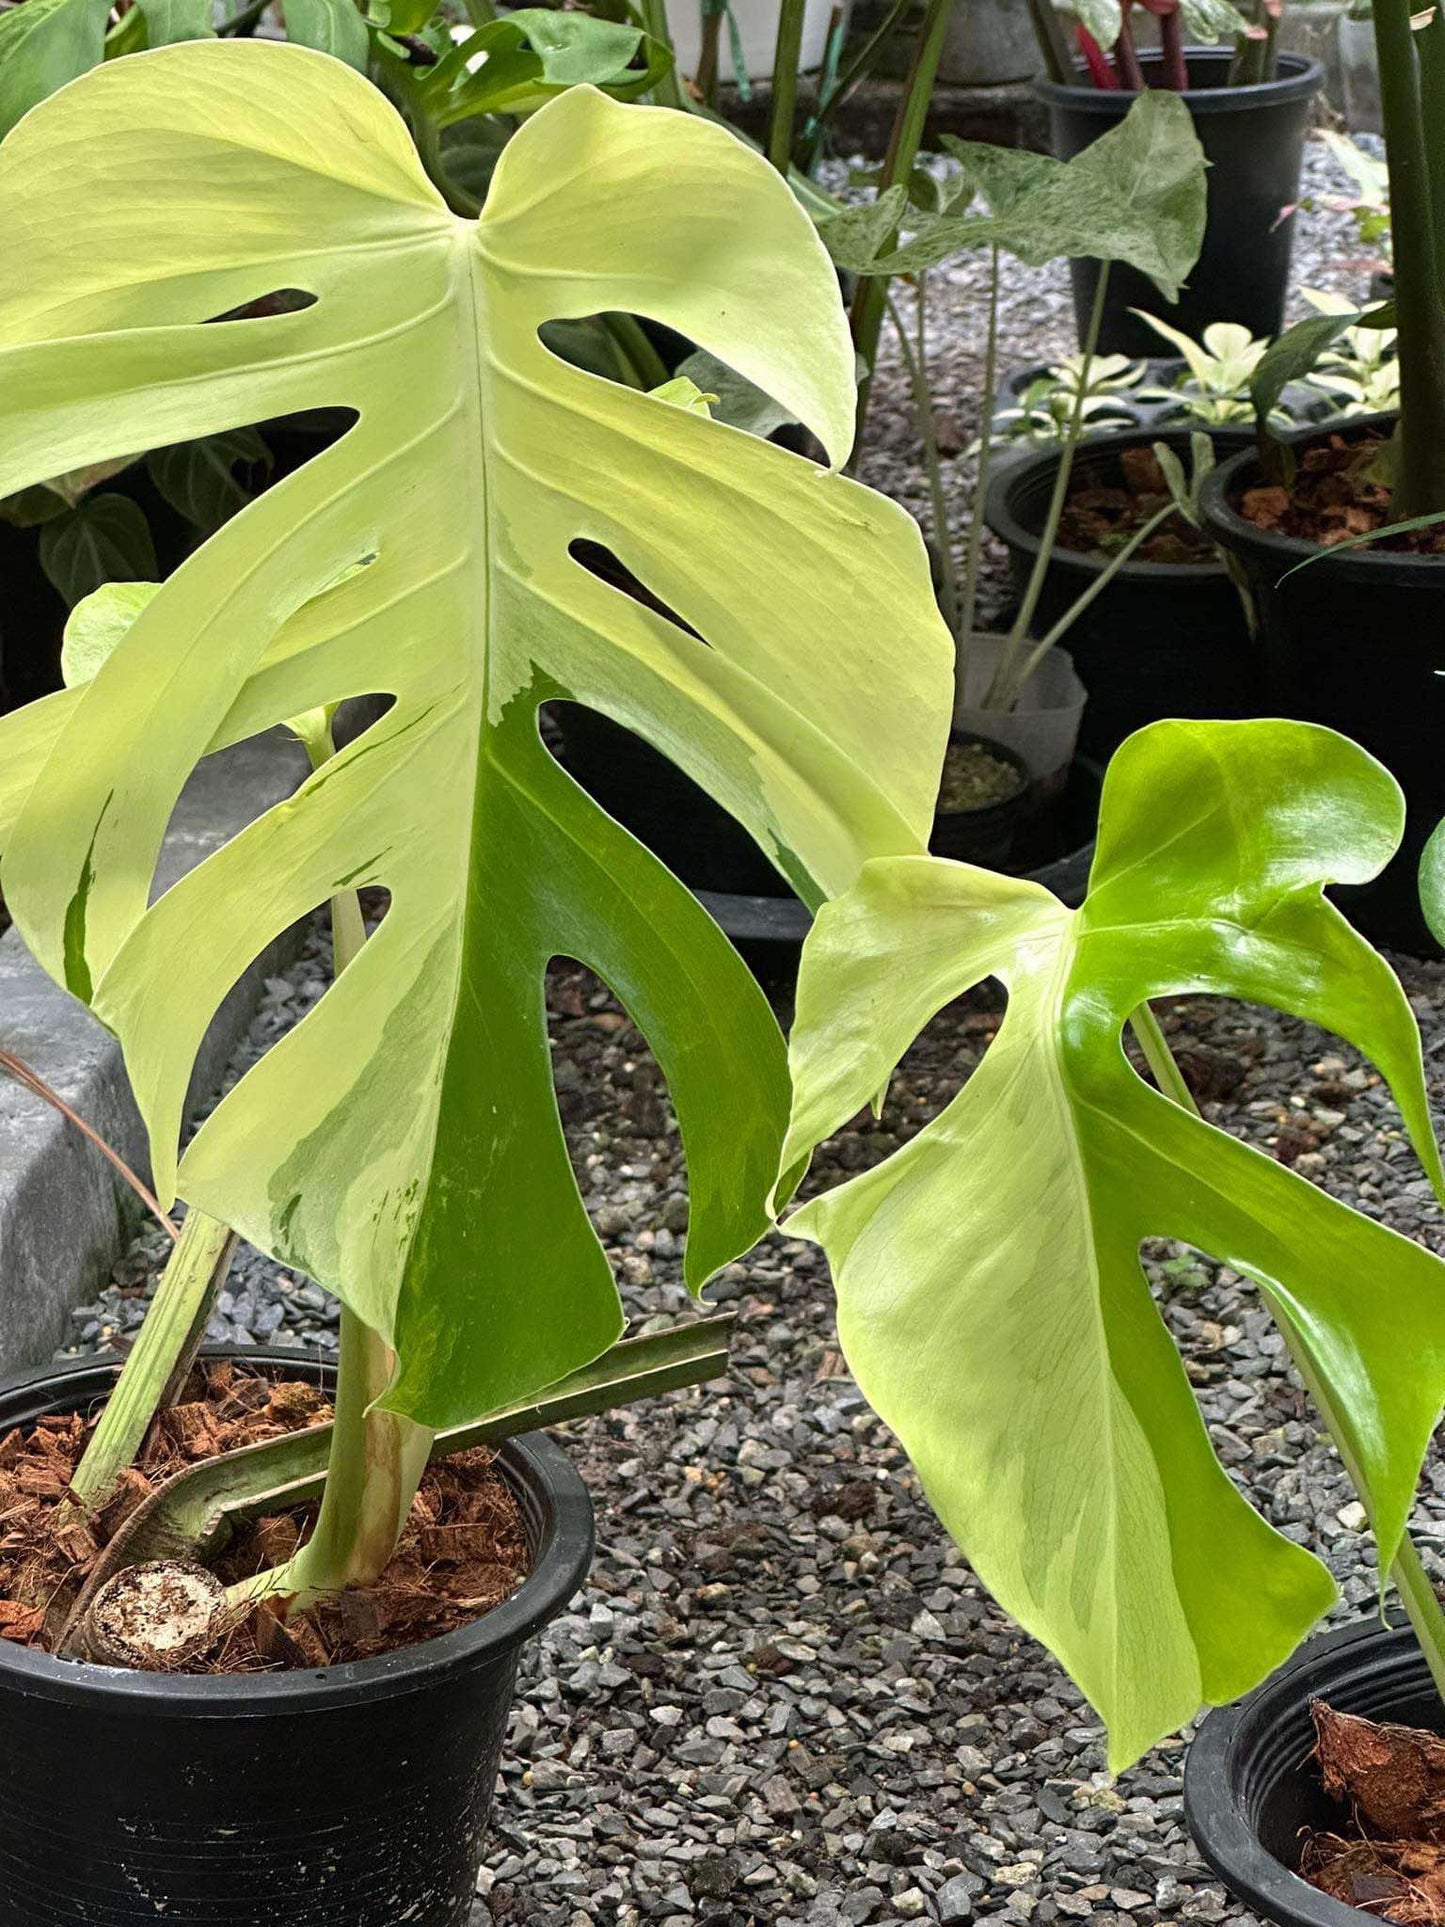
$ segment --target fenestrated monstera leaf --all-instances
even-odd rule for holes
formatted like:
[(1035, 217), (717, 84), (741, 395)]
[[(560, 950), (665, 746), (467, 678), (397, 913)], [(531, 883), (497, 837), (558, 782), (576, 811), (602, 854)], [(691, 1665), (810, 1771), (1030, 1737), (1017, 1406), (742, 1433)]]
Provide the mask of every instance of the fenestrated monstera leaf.
[[(30, 114), (0, 149), (0, 495), (75, 466), (306, 408), (354, 409), (350, 432), (230, 520), (149, 600), (91, 681), (0, 724), (0, 826), (7, 904), (41, 962), (119, 1034), (150, 1135), (158, 1190), (171, 1194), (184, 1093), (205, 1023), (244, 965), (278, 931), (344, 886), (385, 886), (390, 911), (356, 963), (207, 1120), (179, 1166), (180, 1193), (339, 1293), (400, 1352), (394, 1408), (441, 1427), (550, 1382), (606, 1349), (621, 1327), (618, 1299), (569, 1167), (550, 1080), (542, 977), (554, 953), (581, 958), (612, 985), (650, 1039), (672, 1087), (691, 1169), (688, 1279), (695, 1286), (760, 1234), (787, 1112), (786, 1058), (767, 1004), (693, 898), (575, 787), (539, 741), (538, 704), (567, 695), (636, 728), (732, 810), (812, 901), (846, 888), (867, 857), (923, 846), (948, 722), (952, 646), (934, 606), (921, 539), (906, 513), (841, 477), (686, 410), (566, 366), (540, 344), (543, 323), (616, 309), (651, 317), (688, 335), (805, 420), (839, 463), (852, 436), (854, 363), (832, 271), (806, 217), (766, 163), (718, 126), (579, 89), (546, 106), (508, 144), (480, 223), (453, 217), (426, 179), (399, 117), (361, 77), (326, 57), (283, 45), (216, 42), (138, 55), (87, 76)], [(364, 691), (396, 696), (383, 720), (146, 911), (157, 854), (177, 796), (199, 757), (283, 720)], [(600, 579), (570, 552), (582, 540), (608, 548), (679, 621)], [(282, 287), (315, 297), (289, 313), (215, 321)]]
[(881, 1089), (915, 1034), (945, 1003), (990, 976), (1009, 991), (1002, 1028), (957, 1098), (895, 1156), (797, 1212), (788, 1230), (825, 1244), (837, 1284), (841, 1341), (861, 1387), (912, 1455), (934, 1506), (1001, 1605), (1053, 1650), (1109, 1724), (1111, 1763), (1122, 1767), (1198, 1710), (1247, 1690), (1288, 1654), (1334, 1596), (1326, 1569), (1254, 1513), (1215, 1459), (1187, 1379), (1139, 1265), (1141, 1238), (1178, 1237), (1256, 1280), (1289, 1321), (1342, 1421), (1386, 1567), (1392, 1562), (1445, 1391), (1445, 1266), (1427, 1251), (1338, 1203), (1294, 1172), (1196, 1117), (1142, 1081), (1124, 1055), (1121, 1026), (1148, 997), (1222, 993), (1272, 1005), (1328, 1027), (1369, 1053), (1387, 1077), (1430, 1178), (1441, 1185), (1413, 1016), (1395, 975), (1320, 894), (1326, 880), (1365, 881), (1394, 851), (1404, 823), (1400, 792), (1387, 772), (1349, 741), (1309, 724), (1159, 722), (1127, 741), (1109, 768), (1089, 895), (1076, 912), (1036, 885), (924, 856), (870, 862), (851, 894), (822, 908), (804, 953), (792, 1058), (797, 1096), (786, 1161), (806, 1153)]

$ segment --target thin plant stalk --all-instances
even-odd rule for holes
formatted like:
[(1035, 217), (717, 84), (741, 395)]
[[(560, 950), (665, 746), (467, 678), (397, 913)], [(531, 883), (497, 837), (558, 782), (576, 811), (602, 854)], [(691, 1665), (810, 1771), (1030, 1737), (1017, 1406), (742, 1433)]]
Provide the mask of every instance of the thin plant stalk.
[[(879, 193), (909, 181), (920, 149), (937, 71), (955, 0), (927, 0), (926, 10), (890, 140), (879, 183)], [(869, 275), (860, 279), (850, 318), (854, 345), (865, 371), (859, 385), (852, 467), (856, 468), (862, 446), (875, 363), (886, 306), (887, 277)]]
[(1127, 0), (1121, 10), (1120, 29), (1114, 48), (1115, 65), (1124, 89), (1141, 93), (1146, 85), (1133, 34), (1130, 16), (1132, 0)]
[(47, 1103), (79, 1131), (84, 1138), (106, 1159), (174, 1242), (179, 1236), (179, 1229), (141, 1178), (111, 1145), (91, 1126), (25, 1061), (7, 1049), (0, 1047), (0, 1068), (24, 1088)]
[[(1159, 16), (1159, 31), (1163, 70), (1167, 86), (1178, 93), (1189, 89), (1189, 77), (1184, 53), (1182, 15), (1180, 7), (1174, 7)], [(1142, 87), (1142, 73), (1139, 81)]]
[[(1419, 1551), (1406, 1534), (1389, 1571), (1438, 1690), (1445, 1698), (1445, 1611), (1419, 1557)], [(1275, 1295), (1262, 1286), (1261, 1293), (1351, 1482), (1362, 1503), (1369, 1509), (1364, 1480), (1350, 1442), (1347, 1428), (1313, 1364), (1306, 1342)], [(1130, 1025), (1161, 1093), (1197, 1117), (1202, 1114), (1174, 1058), (1150, 1004), (1146, 1001), (1131, 1014)]]
[(1072, 51), (1058, 10), (1051, 0), (1028, 0), (1028, 9), (1036, 40), (1049, 78), (1058, 84), (1068, 84), (1076, 80)]
[(1000, 254), (997, 243), (990, 243), (989, 295), (977, 481), (967, 543), (961, 609), (957, 632), (957, 687), (960, 698), (964, 691), (970, 646), (973, 638), (978, 588), (981, 575), (985, 511), (992, 464), (993, 424), (997, 395), (998, 377)]
[(1109, 559), (1087, 588), (1061, 615), (1046, 634), (1024, 658), (1015, 679), (1017, 689), (1021, 690), (1052, 648), (1059, 644), (1068, 631), (1142, 545), (1177, 512), (1172, 500), (1147, 519)]
[(1104, 313), (1109, 277), (1109, 263), (1101, 262), (1091, 311), (1084, 338), (1077, 392), (1061, 449), (1059, 465), (1035, 559), (1020, 606), (984, 702), (986, 708), (1009, 708), (1018, 693), (1013, 672), (1041, 596), (1071, 480), (1075, 453), (1082, 434), (1085, 403)]
[(705, 104), (711, 108), (717, 106), (720, 72), (720, 49), (724, 15), (722, 8), (708, 4), (708, 0), (702, 0), (700, 16), (700, 48), (698, 68), (694, 77), (695, 85)]
[(805, 125), (803, 140), (810, 141), (816, 137), (874, 68), (882, 52), (912, 9), (913, 0), (892, 0), (892, 4), (880, 24), (822, 96), (816, 109)]
[(216, 1296), (232, 1262), (237, 1238), (230, 1228), (197, 1209), (188, 1213), (133, 1346), (71, 1482), (70, 1501), (92, 1513), (103, 1507), (140, 1451), (158, 1411), (177, 1397), (195, 1361)]
[(611, 338), (614, 349), (640, 389), (647, 390), (661, 386), (671, 378), (672, 373), (634, 315), (614, 311), (602, 317), (603, 324)]
[[(1445, 509), (1445, 297), (1441, 283), (1441, 226), (1445, 224), (1445, 209), (1437, 216), (1432, 200), (1431, 135), (1427, 134), (1410, 0), (1375, 0), (1373, 10), (1390, 183), (1401, 393), (1398, 451), (1392, 499), (1392, 513), (1400, 520)], [(1440, 77), (1432, 64), (1432, 83)]]
[[(674, 48), (667, 18), (665, 0), (638, 0), (645, 30), (651, 38), (659, 42), (671, 52)], [(653, 91), (658, 104), (679, 109), (687, 109), (688, 102), (673, 60), (663, 78), (659, 81)]]
[(1426, 23), (1416, 30), (1414, 37), (1420, 76), (1420, 93), (1424, 126), (1432, 132), (1428, 151), (1432, 226), (1435, 234), (1437, 286), (1445, 272), (1445, 13), (1437, 6), (1432, 10)]
[(917, 346), (910, 344), (906, 323), (890, 292), (887, 297), (887, 309), (894, 326), (913, 399), (916, 420), (930, 495), (934, 538), (940, 573), (940, 608), (949, 627), (956, 635), (959, 611), (957, 574), (952, 554), (952, 534), (939, 452), (936, 422), (927, 374), (925, 309), (926, 299), (926, 276), (920, 272), (916, 281), (917, 321)]
[(794, 143), (799, 68), (801, 57), (806, 0), (781, 0), (773, 64), (767, 157), (786, 180), (790, 170)]

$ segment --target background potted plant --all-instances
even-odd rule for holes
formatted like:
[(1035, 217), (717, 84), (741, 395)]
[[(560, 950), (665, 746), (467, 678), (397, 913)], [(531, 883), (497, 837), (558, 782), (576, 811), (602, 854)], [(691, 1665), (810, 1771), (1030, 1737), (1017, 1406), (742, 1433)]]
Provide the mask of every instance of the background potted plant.
[(1284, 713), (1345, 727), (1390, 767), (1405, 788), (1411, 814), (1400, 857), (1366, 893), (1351, 900), (1352, 912), (1377, 939), (1420, 951), (1434, 947), (1419, 910), (1415, 879), (1422, 844), (1445, 807), (1438, 743), (1444, 719), (1435, 605), (1442, 579), (1440, 514), (1445, 513), (1445, 377), (1439, 351), (1445, 336), (1445, 289), (1440, 270), (1445, 222), (1445, 124), (1434, 109), (1445, 61), (1445, 20), (1414, 23), (1404, 0), (1375, 0), (1374, 19), (1382, 83), (1395, 277), (1395, 300), (1367, 316), (1359, 312), (1315, 314), (1283, 335), (1254, 377), (1255, 407), (1263, 422), (1285, 382), (1306, 375), (1332, 347), (1362, 325), (1396, 329), (1399, 423), (1364, 416), (1326, 437), (1281, 451), (1263, 431), (1259, 455), (1241, 454), (1212, 477), (1201, 501), (1210, 531), (1247, 572), (1272, 680), (1272, 701)]
[[(1200, 991), (1261, 1001), (1324, 1025), (1373, 1057), (1389, 1082), (1431, 1186), (1445, 1194), (1414, 1019), (1399, 981), (1323, 895), (1326, 885), (1377, 871), (1400, 841), (1403, 801), (1389, 774), (1345, 738), (1299, 722), (1158, 723), (1128, 739), (1110, 766), (1088, 896), (1074, 912), (1036, 885), (924, 856), (870, 862), (849, 895), (823, 907), (805, 946), (790, 1055), (796, 1096), (782, 1167), (788, 1170), (886, 1086), (897, 1060), (945, 1002), (992, 976), (1009, 992), (1003, 1024), (961, 1092), (897, 1152), (796, 1212), (788, 1227), (827, 1249), (838, 1295), (840, 1340), (860, 1387), (905, 1444), (934, 1506), (993, 1595), (1059, 1658), (1105, 1721), (1116, 1772), (1199, 1711), (1255, 1688), (1306, 1636), (1335, 1597), (1334, 1580), (1310, 1551), (1267, 1526), (1221, 1469), (1139, 1261), (1140, 1240), (1165, 1234), (1220, 1255), (1255, 1282), (1353, 1480), (1418, 1643), (1373, 1623), (1356, 1631), (1384, 1690), (1354, 1707), (1394, 1713), (1400, 1680), (1445, 1682), (1445, 1617), (1406, 1530), (1418, 1474), (1445, 1400), (1445, 1268), (1438, 1257), (1333, 1199), (1294, 1172), (1200, 1119), (1149, 1000)], [(1290, 1727), (1274, 1727), (1266, 1769), (1304, 1811), (1315, 1768), (1300, 1744), (1319, 1671), (1289, 1685)], [(1345, 1921), (1281, 1859), (1272, 1886), (1241, 1889), (1266, 1919), (1287, 1924)], [(1260, 1778), (1215, 1787), (1238, 1833), (1260, 1827)], [(1124, 1029), (1131, 1028), (1155, 1086), (1125, 1056)], [(1300, 1852), (1276, 1827), (1263, 1847)]]
[[(1282, 214), (1296, 203), (1312, 102), (1323, 80), (1318, 61), (1275, 49), (1280, 5), (1270, 0), (1254, 20), (1215, 0), (1148, 0), (1142, 17), (1157, 20), (1160, 46), (1136, 49), (1134, 0), (1091, 0), (1075, 7), (1080, 55), (1075, 60), (1052, 34), (1049, 72), (1035, 83), (1048, 112), (1054, 152), (1067, 158), (1116, 125), (1140, 89), (1164, 86), (1177, 92), (1189, 109), (1209, 164), (1208, 221), (1199, 257), (1183, 293), (1168, 299), (1144, 277), (1123, 268), (1113, 276), (1098, 343), (1104, 351), (1140, 355), (1153, 349), (1151, 333), (1131, 310), (1145, 309), (1196, 338), (1208, 323), (1237, 322), (1255, 336), (1274, 336), (1283, 324), (1293, 230)], [(1075, 306), (1082, 339), (1095, 295), (1096, 272), (1088, 259), (1073, 262)], [(1209, 45), (1228, 35), (1232, 46)], [(1186, 37), (1206, 44), (1186, 47)]]
[[(270, 1566), (215, 1587), (187, 1565), (205, 1636), (242, 1607), (298, 1628), (308, 1605), (383, 1572), (429, 1454), (500, 1407), (525, 1405), (614, 1346), (622, 1309), (568, 1163), (548, 1068), (542, 973), (557, 949), (591, 961), (645, 1026), (670, 1080), (694, 1184), (686, 1267), (694, 1288), (762, 1232), (788, 1101), (783, 1045), (761, 994), (696, 902), (568, 780), (538, 738), (538, 706), (559, 693), (598, 704), (663, 745), (743, 819), (812, 899), (845, 888), (868, 855), (923, 845), (947, 720), (950, 654), (914, 525), (859, 486), (707, 420), (692, 395), (648, 396), (565, 363), (539, 337), (546, 322), (637, 302), (784, 400), (841, 462), (854, 424), (853, 358), (829, 260), (779, 177), (726, 131), (575, 88), (532, 117), (504, 152), (480, 223), (448, 210), (397, 115), (359, 75), (320, 53), (260, 42), (171, 46), (91, 72), (26, 116), (0, 147), (0, 226), (14, 273), (0, 299), (0, 489), (282, 411), (344, 405), (356, 427), (228, 522), (160, 588), (103, 594), (88, 678), (4, 720), (0, 809), (7, 904), (39, 960), (119, 1034), (150, 1139), (156, 1191), (336, 1289), (345, 1307), (329, 1460), (315, 1530)], [(100, 1904), (251, 1909), (259, 1866), (307, 1927), (451, 1927), (464, 1921), (517, 1643), (571, 1590), (586, 1550), (575, 1487), (544, 1449), (522, 1448), (507, 1469), (530, 1539), (533, 1576), (493, 1617), (382, 1660), (228, 1682), (94, 1668), (0, 1639), (0, 1788), (13, 1907), (30, 1923)], [(310, 1015), (241, 1081), (176, 1160), (193, 1051), (238, 965), (297, 915), (332, 900), (340, 974)], [(317, 745), (309, 782), (151, 905), (148, 885), (178, 791), (209, 748), (288, 720)], [(598, 578), (574, 552), (583, 538), (607, 542), (709, 643)], [(394, 706), (338, 756), (325, 741), (330, 706), (354, 693), (391, 693)], [(7, 1421), (73, 1408), (105, 1388), (95, 1374), (27, 1390)], [(213, 323), (277, 281), (317, 297), (301, 309)], [(275, 1494), (275, 1458), (236, 1469), (230, 1500)], [(391, 896), (369, 939), (349, 893), (375, 884)], [(376, 1803), (357, 1798), (361, 1761), (387, 1765)], [(105, 1784), (104, 1800), (76, 1801), (76, 1760)], [(879, 678), (875, 640), (888, 625), (899, 673)], [(160, 1369), (130, 1374), (130, 1399), (160, 1396)], [(120, 1570), (109, 1584), (146, 1598), (145, 1563)], [(165, 1367), (185, 1333), (148, 1349)]]

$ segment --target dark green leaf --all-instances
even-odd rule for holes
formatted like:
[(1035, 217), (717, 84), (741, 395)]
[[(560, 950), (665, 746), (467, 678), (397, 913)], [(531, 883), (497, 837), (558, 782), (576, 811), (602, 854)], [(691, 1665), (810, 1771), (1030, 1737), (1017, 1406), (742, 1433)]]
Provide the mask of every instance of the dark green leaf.
[(367, 27), (352, 0), (285, 0), (285, 19), (288, 38), (295, 43), (327, 53), (364, 73), (367, 67), (369, 40)]
[(151, 48), (186, 41), (212, 38), (215, 34), (212, 0), (136, 0), (136, 9), (143, 15), (146, 27), (147, 45)]
[(0, 137), (32, 107), (75, 78), (102, 63), (110, 0), (26, 0), (0, 16)]
[(1286, 385), (1305, 378), (1313, 371), (1323, 353), (1348, 330), (1359, 326), (1382, 328), (1396, 325), (1395, 303), (1385, 302), (1364, 310), (1312, 315), (1290, 327), (1275, 340), (1258, 365), (1249, 388), (1257, 419), (1262, 424), (1279, 403)]
[(713, 419), (765, 439), (775, 428), (796, 422), (796, 417), (760, 389), (712, 355), (700, 350), (683, 360), (677, 374), (690, 378), (700, 390), (715, 397), (710, 411)]
[(159, 572), (152, 539), (143, 511), (129, 498), (113, 492), (91, 496), (66, 514), (44, 523), (38, 549), (44, 573), (70, 607), (108, 581), (155, 580)]
[(249, 501), (253, 492), (238, 471), (270, 466), (271, 456), (263, 439), (254, 428), (243, 428), (152, 451), (148, 458), (148, 470), (161, 496), (184, 518), (209, 535)]

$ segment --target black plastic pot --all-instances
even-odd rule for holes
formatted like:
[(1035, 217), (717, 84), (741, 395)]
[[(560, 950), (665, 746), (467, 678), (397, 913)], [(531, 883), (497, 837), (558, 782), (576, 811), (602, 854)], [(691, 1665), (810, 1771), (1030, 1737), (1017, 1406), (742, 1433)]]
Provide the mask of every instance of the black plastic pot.
[(988, 868), (1007, 869), (1012, 859), (1018, 836), (1039, 802), (1039, 794), (1022, 756), (993, 738), (956, 728), (950, 732), (950, 747), (962, 748), (983, 744), (994, 758), (1013, 767), (1018, 779), (1017, 789), (997, 801), (967, 810), (938, 811), (928, 847), (934, 854)]
[[(166, 1920), (180, 1927), (402, 1927), (465, 1927), (521, 1648), (571, 1599), (591, 1562), (592, 1514), (586, 1490), (562, 1453), (540, 1434), (504, 1446), (498, 1463), (523, 1509), (534, 1560), (532, 1575), (511, 1599), (466, 1630), (376, 1659), (315, 1672), (212, 1678), (152, 1675), (61, 1662), (0, 1640), (0, 1927), (123, 1927)], [(79, 1367), (35, 1373), (0, 1392), (0, 1433), (49, 1413), (85, 1408), (110, 1392), (114, 1363), (89, 1361)], [(302, 1362), (283, 1355), (265, 1362), (300, 1373)]]
[[(1337, 553), (1294, 574), (1287, 573), (1320, 551), (1309, 542), (1256, 528), (1231, 505), (1260, 479), (1256, 457), (1247, 452), (1220, 466), (1207, 480), (1200, 503), (1210, 532), (1243, 566), (1251, 589), (1265, 664), (1270, 712), (1328, 725), (1357, 741), (1390, 768), (1406, 793), (1407, 821), (1401, 851), (1373, 884), (1334, 892), (1351, 918), (1371, 939), (1424, 957), (1440, 954), (1420, 912), (1417, 876), (1422, 846), (1445, 812), (1445, 648), (1440, 639), (1439, 605), (1445, 590), (1445, 559), (1355, 550)], [(1387, 417), (1344, 423), (1336, 432), (1349, 436), (1387, 424)]]
[[(1323, 82), (1322, 64), (1301, 54), (1280, 54), (1276, 79), (1250, 86), (1226, 86), (1233, 55), (1230, 49), (1190, 49), (1187, 54), (1190, 88), (1183, 94), (1208, 160), (1208, 220), (1202, 252), (1178, 304), (1167, 303), (1147, 277), (1117, 262), (1111, 268), (1100, 347), (1105, 353), (1157, 354), (1160, 338), (1127, 310), (1143, 307), (1196, 338), (1210, 321), (1239, 321), (1257, 336), (1275, 335), (1282, 329), (1294, 223), (1279, 216), (1298, 199), (1303, 150), (1313, 100)], [(1041, 79), (1035, 88), (1049, 111), (1053, 152), (1069, 159), (1125, 117), (1135, 96)], [(1081, 336), (1091, 308), (1099, 270), (1096, 261), (1072, 263), (1075, 303)], [(1158, 85), (1162, 66), (1157, 51), (1140, 55), (1148, 83)]]
[(1308, 1706), (1318, 1697), (1339, 1711), (1445, 1731), (1445, 1711), (1419, 1647), (1409, 1630), (1384, 1630), (1373, 1619), (1309, 1641), (1295, 1657), (1245, 1700), (1206, 1715), (1187, 1757), (1184, 1784), (1185, 1815), (1192, 1837), (1211, 1867), (1249, 1908), (1278, 1927), (1360, 1927), (1379, 1916), (1352, 1908), (1314, 1889), (1296, 1873), (1303, 1836), (1317, 1829), (1342, 1830), (1348, 1823), (1346, 1813), (1325, 1795), (1311, 1757), (1315, 1739)]
[[(1241, 600), (1221, 562), (1213, 559), (1196, 564), (1126, 563), (1062, 639), (1089, 694), (1081, 725), (1080, 746), (1086, 755), (1104, 761), (1132, 731), (1162, 717), (1240, 718), (1262, 713), (1264, 690), (1260, 654), (1251, 640)], [(1033, 567), (1059, 462), (1059, 450), (1043, 450), (996, 475), (985, 514), (989, 526), (1009, 547), (1015, 581), (1021, 590)], [(1104, 558), (1054, 548), (1033, 628), (1041, 635), (1094, 584), (1106, 565)], [(1079, 448), (1073, 470), (1079, 484), (1111, 485), (1120, 481), (1119, 452), (1163, 441), (1189, 462), (1188, 432), (1145, 429), (1102, 437)]]

